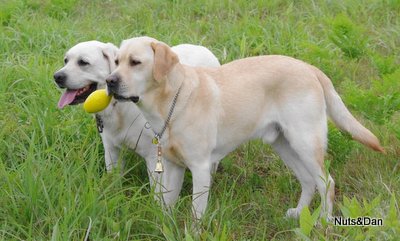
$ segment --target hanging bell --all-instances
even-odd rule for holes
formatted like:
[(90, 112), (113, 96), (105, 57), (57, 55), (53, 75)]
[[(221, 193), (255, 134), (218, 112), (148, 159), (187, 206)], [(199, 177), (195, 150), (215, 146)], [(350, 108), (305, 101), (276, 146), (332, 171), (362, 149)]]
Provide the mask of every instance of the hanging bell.
[(162, 159), (162, 148), (160, 143), (159, 142), (159, 138), (156, 136), (153, 140), (154, 142), (154, 139), (157, 140), (157, 161), (155, 171), (157, 173), (161, 173), (165, 170), (163, 170)]
[(164, 171), (163, 168), (163, 167), (162, 163), (159, 159), (156, 164), (155, 172), (158, 173), (162, 173)]

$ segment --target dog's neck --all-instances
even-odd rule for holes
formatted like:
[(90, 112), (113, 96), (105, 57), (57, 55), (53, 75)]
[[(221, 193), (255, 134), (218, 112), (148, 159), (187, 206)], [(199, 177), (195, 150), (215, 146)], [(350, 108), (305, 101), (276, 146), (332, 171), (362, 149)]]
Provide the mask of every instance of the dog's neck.
[(145, 117), (153, 127), (154, 132), (159, 133), (162, 129), (172, 106), (173, 100), (180, 87), (181, 89), (180, 94), (177, 99), (173, 113), (168, 127), (171, 126), (173, 121), (179, 118), (180, 113), (185, 106), (194, 87), (193, 83), (189, 81), (184, 81), (186, 73), (184, 68), (179, 63), (166, 77), (166, 78), (162, 84), (144, 94), (141, 102), (138, 106), (142, 111)]

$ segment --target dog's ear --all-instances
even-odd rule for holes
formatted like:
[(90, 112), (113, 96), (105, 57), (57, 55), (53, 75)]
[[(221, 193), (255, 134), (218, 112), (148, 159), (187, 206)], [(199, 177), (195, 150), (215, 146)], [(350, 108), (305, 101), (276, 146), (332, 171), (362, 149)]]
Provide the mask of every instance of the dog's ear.
[(111, 43), (107, 43), (103, 48), (102, 46), (102, 51), (103, 55), (107, 60), (109, 64), (109, 66), (110, 74), (114, 69), (115, 71), (116, 66), (115, 62), (116, 56), (117, 58), (118, 49), (115, 45)]
[(160, 81), (164, 79), (165, 77), (179, 61), (178, 56), (173, 52), (169, 46), (163, 43), (155, 42), (151, 42), (151, 46), (154, 52), (154, 57), (153, 76), (155, 80), (160, 82)]

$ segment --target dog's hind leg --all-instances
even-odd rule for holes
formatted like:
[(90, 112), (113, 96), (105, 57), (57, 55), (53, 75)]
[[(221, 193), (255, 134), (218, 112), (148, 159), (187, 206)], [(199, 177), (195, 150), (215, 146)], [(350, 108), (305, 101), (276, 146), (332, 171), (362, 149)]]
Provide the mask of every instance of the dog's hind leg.
[(313, 179), (321, 196), (322, 208), (321, 216), (328, 215), (329, 218), (332, 213), (334, 197), (334, 182), (331, 176), (325, 171), (324, 160), (327, 132), (326, 119), (321, 118), (319, 122), (314, 122), (313, 126), (311, 123), (304, 123), (301, 126), (300, 122), (295, 122), (295, 127), (293, 126), (284, 130), (284, 135), (292, 150), (296, 153), (299, 158), (297, 164), (303, 171), (301, 179)]
[(302, 189), (301, 196), (298, 203), (296, 208), (290, 208), (286, 213), (287, 217), (297, 218), (299, 215), (303, 207), (309, 205), (313, 197), (315, 190), (316, 184), (313, 177), (308, 171), (302, 164), (299, 157), (295, 151), (291, 147), (285, 137), (281, 133), (277, 138), (272, 144), (273, 149), (279, 154), (281, 158), (288, 167), (292, 170), (299, 181), (301, 185)]

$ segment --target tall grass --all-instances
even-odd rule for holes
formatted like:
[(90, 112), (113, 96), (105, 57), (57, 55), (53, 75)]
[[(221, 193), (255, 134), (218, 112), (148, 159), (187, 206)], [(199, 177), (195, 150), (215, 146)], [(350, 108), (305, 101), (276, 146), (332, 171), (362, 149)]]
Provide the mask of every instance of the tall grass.
[[(400, 180), (399, 160), (400, 118), (400, 72), (399, 65), (400, 27), (399, 20), (400, 2), (396, 0), (334, 1), (229, 1), (195, 0), (147, 1), (105, 1), (13, 0), (0, 2), (0, 137), (0, 238), (6, 240), (82, 240), (90, 227), (89, 235), (92, 240), (265, 240), (338, 240), (395, 240), (400, 234), (399, 214)], [(61, 92), (53, 84), (52, 73), (61, 67), (64, 51), (81, 41), (95, 39), (118, 44), (124, 39), (148, 34), (169, 44), (190, 43), (201, 44), (211, 49), (223, 63), (242, 57), (265, 54), (283, 54), (293, 56), (313, 64), (329, 75), (349, 108), (358, 118), (380, 138), (387, 151), (387, 155), (377, 154), (352, 141), (349, 136), (330, 125), (328, 159), (331, 163), (330, 171), (336, 182), (336, 203), (334, 213), (339, 216), (364, 215), (385, 218), (384, 227), (334, 227), (324, 224), (309, 228), (305, 225), (320, 203), (317, 195), (310, 208), (311, 213), (304, 212), (301, 222), (283, 218), (287, 209), (296, 205), (300, 192), (299, 183), (269, 147), (258, 141), (247, 143), (224, 159), (221, 168), (214, 178), (209, 208), (202, 222), (202, 230), (196, 235), (190, 212), (191, 175), (187, 174), (181, 198), (174, 209), (166, 214), (156, 203), (147, 179), (143, 159), (127, 151), (123, 157), (129, 161), (125, 176), (120, 176), (118, 172), (105, 174), (103, 149), (92, 118), (76, 106), (59, 111), (56, 104)]]

